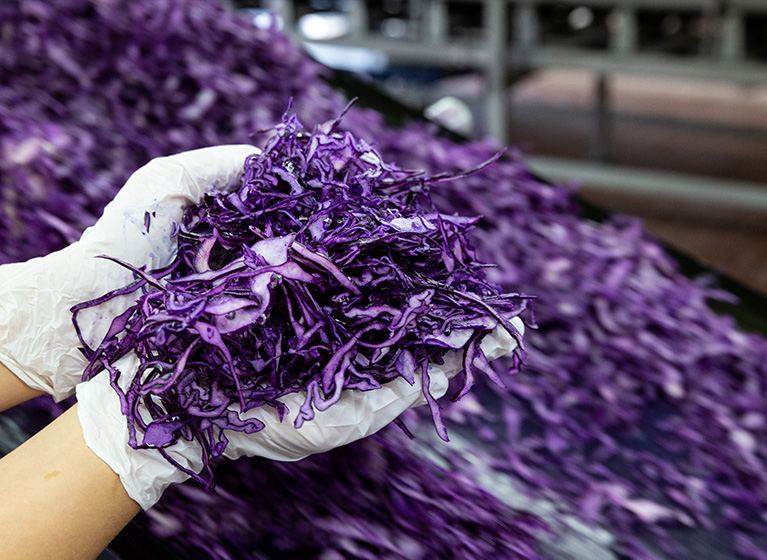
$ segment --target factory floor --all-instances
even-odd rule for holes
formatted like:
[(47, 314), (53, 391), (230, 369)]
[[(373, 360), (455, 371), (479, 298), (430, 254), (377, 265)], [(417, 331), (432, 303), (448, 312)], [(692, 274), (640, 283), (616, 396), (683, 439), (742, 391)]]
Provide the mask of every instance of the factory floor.
[[(645, 168), (761, 183), (767, 194), (767, 87), (740, 87), (723, 83), (615, 76), (611, 79), (609, 100), (612, 111), (610, 126), (608, 162), (616, 165)], [(689, 203), (663, 203), (647, 198), (585, 188), (582, 195), (614, 211), (642, 217), (651, 232), (709, 265), (763, 294), (767, 294), (767, 213), (693, 205)], [(535, 154), (578, 159), (589, 158), (594, 127), (593, 111), (595, 79), (586, 72), (560, 70), (536, 73), (518, 82), (512, 89), (511, 143), (528, 145)]]

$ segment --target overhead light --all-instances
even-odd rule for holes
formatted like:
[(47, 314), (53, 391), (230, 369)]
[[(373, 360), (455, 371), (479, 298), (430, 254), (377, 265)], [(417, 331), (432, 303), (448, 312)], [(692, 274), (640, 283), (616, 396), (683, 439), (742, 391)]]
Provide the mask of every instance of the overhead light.
[(283, 30), (283, 19), (277, 14), (272, 11), (264, 9), (258, 9), (252, 8), (246, 10), (252, 17), (253, 24), (260, 29), (270, 29), (274, 27), (279, 30)]
[(303, 16), (298, 20), (297, 27), (300, 34), (307, 39), (317, 41), (323, 41), (335, 39), (343, 36), (349, 33), (351, 29), (351, 23), (348, 15), (340, 12), (323, 12), (319, 13), (311, 13)]

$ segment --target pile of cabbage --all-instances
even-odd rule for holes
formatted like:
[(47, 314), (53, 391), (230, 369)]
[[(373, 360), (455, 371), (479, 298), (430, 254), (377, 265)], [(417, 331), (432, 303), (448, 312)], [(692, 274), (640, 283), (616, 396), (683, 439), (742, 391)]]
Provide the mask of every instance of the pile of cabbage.
[[(339, 401), (343, 390), (371, 391), (398, 377), (420, 386), (440, 437), (449, 440), (439, 406), (430, 390), (429, 364), (442, 364), (445, 352), (461, 352), (464, 383), (455, 400), (465, 395), (475, 383), (475, 371), (504, 386), (479, 345), (492, 330), (504, 329), (517, 340), (513, 372), (522, 358), (522, 337), (510, 320), (521, 315), (531, 298), (502, 293), (484, 279), (487, 265), (477, 262), (468, 235), (478, 219), (438, 213), (433, 205), (428, 190), (462, 175), (428, 177), (387, 164), (366, 141), (338, 131), (340, 117), (307, 131), (295, 115), (285, 115), (262, 151), (246, 159), (242, 183), (231, 192), (212, 193), (190, 208), (171, 234), (179, 240), (174, 262), (162, 269), (148, 272), (117, 260), (137, 277), (133, 284), (72, 308), (79, 334), (78, 312), (133, 293), (136, 302), (112, 320), (107, 337), (93, 350), (81, 339), (89, 364), (83, 376), (87, 380), (106, 368), (128, 419), (130, 446), (157, 448), (169, 462), (210, 487), (213, 481), (210, 460), (222, 455), (228, 442), (224, 429), (252, 434), (264, 429), (263, 421), (242, 415), (259, 406), (273, 406), (281, 419), (290, 412), (280, 397), (300, 391), (307, 393), (294, 421), (296, 429)], [(165, 451), (180, 438), (197, 441), (203, 451), (204, 472), (200, 475), (181, 466)], [(137, 372), (120, 371), (116, 362), (129, 353), (139, 357)], [(117, 381), (130, 374), (127, 384)], [(151, 229), (151, 214), (144, 225)]]
[[(569, 187), (548, 185), (531, 175), (515, 153), (507, 153), (500, 161), (472, 175), (433, 187), (431, 196), (440, 212), (483, 216), (471, 234), (479, 260), (500, 264), (487, 277), (504, 288), (537, 294), (536, 319), (541, 327), (526, 337), (528, 367), (502, 390), (482, 380), (459, 405), (477, 395), (476, 406), (445, 409), (448, 428), (464, 427), (477, 443), (471, 458), (444, 444), (436, 448), (446, 461), (444, 471), (414, 452), (423, 447), (424, 436), (412, 443), (395, 431), (294, 465), (241, 460), (221, 467), (217, 495), (192, 487), (173, 488), (150, 514), (154, 529), (180, 550), (203, 549), (214, 558), (255, 557), (260, 549), (273, 556), (339, 558), (404, 557), (457, 557), (531, 558), (534, 552), (492, 543), (533, 543), (541, 535), (507, 506), (478, 488), (477, 460), (525, 492), (544, 499), (615, 535), (614, 552), (627, 558), (662, 557), (664, 548), (679, 557), (716, 558), (707, 546), (734, 549), (744, 558), (763, 559), (767, 504), (767, 340), (741, 332), (731, 318), (710, 312), (708, 299), (726, 297), (700, 280), (688, 280), (636, 220), (618, 218), (600, 224), (582, 219)], [(310, 127), (339, 115), (347, 100), (324, 83), (324, 72), (276, 30), (256, 29), (247, 15), (231, 13), (213, 0), (12, 1), (0, 3), (0, 256), (4, 263), (60, 248), (93, 220), (130, 173), (153, 156), (211, 144), (242, 141), (254, 130), (277, 123), (290, 96), (302, 121)], [(425, 169), (430, 173), (466, 169), (498, 152), (497, 144), (481, 141), (454, 143), (420, 122), (393, 130), (378, 114), (352, 107), (342, 125), (360, 138), (374, 139), (377, 153), (405, 169)], [(481, 502), (497, 521), (480, 516), (475, 506)], [(461, 511), (473, 513), (452, 530)], [(368, 466), (349, 477), (350, 465)]]
[(241, 143), (254, 131), (274, 126), (292, 97), (294, 111), (309, 126), (339, 114), (346, 104), (320, 80), (324, 72), (280, 33), (256, 29), (247, 15), (236, 16), (219, 1), (159, 1), (11, 0), (0, 3), (0, 192), (0, 236), (11, 241), (0, 248), (0, 263), (24, 260), (60, 248), (79, 238), (79, 231), (92, 224), (130, 174), (152, 158), (216, 144)]

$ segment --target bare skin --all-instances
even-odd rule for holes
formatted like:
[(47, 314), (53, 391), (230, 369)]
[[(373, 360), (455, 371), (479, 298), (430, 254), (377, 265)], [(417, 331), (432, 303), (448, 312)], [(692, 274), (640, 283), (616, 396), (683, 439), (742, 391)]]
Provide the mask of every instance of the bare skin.
[(41, 395), (45, 393), (43, 393), (29, 387), (15, 376), (7, 367), (0, 363), (0, 412), (8, 409), (16, 405)]
[(138, 504), (129, 498), (116, 474), (86, 446), (77, 415), (76, 404), (44, 429), (0, 461), (0, 558), (11, 560), (35, 560), (42, 558), (53, 560), (82, 560), (96, 557), (140, 510)]

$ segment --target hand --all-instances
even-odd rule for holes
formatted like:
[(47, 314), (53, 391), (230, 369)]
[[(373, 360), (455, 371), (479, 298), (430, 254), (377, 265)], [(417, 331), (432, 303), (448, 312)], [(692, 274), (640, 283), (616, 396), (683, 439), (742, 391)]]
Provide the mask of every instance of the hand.
[[(404, 378), (397, 378), (372, 391), (345, 390), (338, 402), (325, 411), (318, 411), (313, 420), (307, 421), (297, 430), (293, 424), (305, 397), (304, 392), (290, 394), (280, 399), (291, 411), (281, 422), (272, 407), (260, 407), (244, 413), (243, 418), (259, 418), (266, 427), (253, 435), (226, 430), (229, 441), (224, 455), (232, 460), (242, 456), (258, 456), (276, 460), (293, 461), (349, 443), (375, 433), (407, 409), (425, 403), (419, 373), (412, 387)], [(77, 388), (79, 418), (87, 445), (118, 474), (127, 494), (145, 510), (155, 504), (169, 484), (185, 481), (189, 476), (172, 465), (155, 449), (133, 449), (128, 444), (128, 430), (126, 418), (122, 415), (119, 397), (110, 384), (108, 373), (103, 372)], [(428, 372), (430, 380), (429, 388), (435, 399), (443, 396), (447, 389), (449, 379), (463, 369), (461, 352), (450, 351), (445, 355), (443, 365), (430, 364)], [(202, 467), (201, 450), (197, 443), (181, 439), (166, 450), (174, 460), (192, 472), (199, 472)], [(488, 359), (494, 359), (513, 351), (518, 344), (505, 329), (499, 327), (483, 339), (481, 347)], [(131, 355), (117, 362), (114, 367), (124, 372), (137, 370), (138, 359)], [(514, 318), (512, 323), (522, 335), (525, 328), (520, 319)]]
[[(249, 144), (205, 148), (153, 160), (133, 174), (94, 226), (86, 230), (79, 241), (58, 252), (26, 262), (0, 266), (0, 361), (30, 388), (45, 392), (60, 400), (72, 394), (81, 377), (87, 362), (78, 349), (81, 345), (73, 328), (70, 307), (129, 284), (133, 279), (131, 271), (95, 256), (107, 254), (137, 266), (145, 265), (149, 270), (169, 264), (175, 253), (175, 241), (169, 237), (173, 223), (180, 221), (187, 204), (199, 202), (206, 191), (229, 188), (237, 184), (247, 156), (259, 151)], [(84, 326), (84, 338), (89, 345), (96, 345), (101, 341), (112, 318), (130, 303), (130, 296), (111, 300), (97, 310), (90, 309), (82, 312), (78, 322)]]
[[(90, 411), (81, 412), (82, 403), (77, 404), (32, 438), (0, 461), (0, 557), (21, 560), (43, 558), (54, 560), (75, 560), (95, 557), (139, 511), (139, 505), (148, 508), (171, 481), (184, 479), (154, 450), (133, 450), (127, 446), (127, 425), (120, 412), (117, 396), (103, 373), (77, 389), (84, 402), (91, 398)], [(281, 423), (263, 416), (268, 425), (263, 432), (241, 438), (235, 434), (226, 455), (258, 454), (273, 457), (284, 455), (294, 459), (371, 433), (396, 415), (398, 410), (421, 401), (420, 389), (398, 379), (372, 392), (348, 391), (342, 395), (341, 401), (297, 430), (292, 425), (295, 413)], [(495, 358), (511, 349), (515, 343), (506, 333), (494, 333), (481, 345), (488, 358)], [(173, 451), (177, 457), (189, 452), (192, 463), (198, 450), (182, 441)], [(456, 352), (446, 355), (445, 369), (460, 370), (460, 357)], [(432, 367), (433, 388), (436, 396), (444, 391), (445, 382)], [(101, 457), (86, 445), (82, 432)], [(521, 330), (522, 324), (514, 320), (514, 325)], [(301, 400), (291, 394), (297, 406)], [(406, 392), (400, 395), (398, 387)]]
[[(186, 205), (198, 202), (206, 191), (235, 186), (247, 157), (258, 149), (243, 145), (208, 148), (154, 160), (136, 172), (105, 210), (101, 219), (84, 233), (80, 241), (63, 250), (28, 262), (0, 267), (0, 285), (7, 295), (0, 304), (0, 360), (29, 386), (49, 393), (59, 400), (71, 394), (80, 379), (87, 362), (77, 349), (80, 344), (72, 328), (70, 307), (131, 283), (132, 272), (95, 256), (106, 254), (149, 269), (167, 266), (175, 254), (175, 242), (170, 236), (173, 224), (181, 220)], [(295, 460), (342, 445), (376, 432), (408, 408), (425, 403), (419, 378), (412, 387), (403, 379), (397, 379), (372, 392), (346, 391), (339, 402), (296, 431), (292, 424), (305, 396), (299, 393), (283, 397), (292, 414), (281, 422), (269, 406), (249, 411), (244, 417), (257, 416), (267, 425), (264, 431), (250, 435), (227, 431), (230, 441), (225, 454), (232, 459), (247, 454), (282, 460)], [(128, 446), (127, 422), (122, 413), (118, 397), (104, 372), (78, 388), (78, 414), (87, 445), (117, 473), (131, 498), (145, 508), (151, 507), (170, 483), (182, 481), (188, 476), (167, 462), (155, 449), (134, 450)], [(112, 319), (131, 303), (131, 295), (85, 311), (78, 319), (86, 343), (95, 347), (102, 339)], [(437, 399), (446, 392), (448, 378), (462, 369), (459, 355), (447, 355), (444, 366), (430, 366), (430, 391)], [(181, 441), (167, 450), (175, 460), (193, 473), (202, 467), (201, 452), (196, 443)], [(487, 338), (483, 346), (489, 359), (512, 351), (517, 343), (504, 331)], [(135, 357), (129, 356), (115, 366), (122, 371), (135, 371)], [(522, 331), (521, 321), (515, 320), (515, 326)]]

